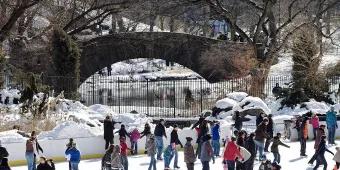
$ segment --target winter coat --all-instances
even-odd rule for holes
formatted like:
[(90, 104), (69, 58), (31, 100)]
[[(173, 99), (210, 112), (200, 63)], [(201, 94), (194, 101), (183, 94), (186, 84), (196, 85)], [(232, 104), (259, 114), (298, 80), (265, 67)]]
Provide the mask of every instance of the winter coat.
[(238, 137), (236, 143), (238, 145), (244, 147), (245, 145), (245, 139), (241, 137)]
[(326, 119), (327, 127), (332, 127), (337, 126), (337, 119), (336, 114), (338, 114), (334, 111), (328, 111), (326, 114)]
[(118, 133), (120, 138), (124, 137), (127, 138), (125, 137), (130, 137), (125, 128), (122, 128), (120, 129), (116, 132), (114, 133)]
[(143, 136), (147, 136), (151, 134), (151, 127), (149, 126), (145, 126), (143, 131), (139, 134), (143, 135), (139, 138), (145, 137)]
[(233, 161), (238, 157), (242, 159), (244, 158), (242, 156), (237, 145), (232, 141), (231, 141), (229, 142), (228, 142), (224, 152), (224, 160), (231, 160)]
[(9, 168), (8, 159), (7, 158), (3, 158), (1, 162), (0, 160), (0, 170), (11, 170), (10, 166)]
[(113, 150), (113, 152), (111, 156), (111, 167), (114, 168), (123, 168), (123, 166), (121, 162), (120, 150), (120, 146), (116, 145)]
[(176, 130), (173, 130), (171, 133), (170, 143), (173, 144), (171, 143), (175, 143), (177, 145), (181, 145), (182, 148), (183, 146), (181, 142), (178, 137), (178, 134)]
[(72, 162), (79, 163), (81, 158), (81, 155), (79, 150), (74, 147), (70, 149), (65, 152), (65, 155), (70, 155), (70, 162)]
[(43, 150), (40, 145), (36, 139), (32, 140), (33, 139), (28, 139), (26, 142), (26, 152), (36, 152), (38, 155), (40, 150), (43, 154)]
[(102, 167), (111, 167), (110, 163), (111, 165), (111, 156), (112, 152), (106, 151), (106, 152), (103, 157), (102, 160)]
[(219, 124), (215, 124), (212, 129), (212, 140), (219, 140), (220, 138), (220, 125)]
[(8, 150), (7, 152), (6, 148), (2, 147), (0, 147), (0, 163), (1, 165), (1, 161), (4, 157), (5, 158), (9, 156)]
[(337, 150), (333, 158), (334, 161), (340, 163), (340, 149), (337, 149)]
[(245, 148), (251, 153), (251, 155), (255, 157), (256, 153), (256, 146), (254, 140), (252, 138), (248, 138), (245, 144)]
[(256, 117), (256, 126), (258, 126), (262, 123), (263, 119), (264, 118), (260, 115)]
[(240, 116), (236, 116), (235, 119), (234, 127), (238, 130), (241, 130), (243, 125), (243, 122), (241, 117)]
[(321, 141), (319, 147), (319, 148), (316, 153), (318, 155), (324, 155), (326, 151), (334, 155), (334, 153), (327, 149), (326, 144), (326, 142), (325, 141)]
[(210, 142), (208, 141), (204, 141), (202, 144), (201, 148), (200, 159), (202, 162), (206, 161), (210, 161), (213, 157), (213, 149)]
[(285, 144), (280, 141), (279, 137), (275, 136), (277, 137), (274, 137), (273, 142), (271, 146), (271, 152), (274, 153), (279, 153), (279, 151), (278, 146), (281, 145), (286, 147), (290, 147), (289, 146)]
[(149, 139), (146, 144), (146, 147), (148, 156), (154, 156), (156, 153), (156, 145), (155, 140)]
[(274, 131), (273, 119), (272, 118), (268, 118), (267, 133), (268, 137), (271, 137), (272, 139)]
[(114, 125), (112, 121), (113, 120), (108, 119), (105, 119), (104, 122), (104, 139), (109, 140), (113, 139), (114, 135), (113, 133), (114, 129)]
[(306, 140), (308, 137), (308, 126), (307, 122), (302, 122), (301, 126), (300, 127), (300, 132), (299, 130), (300, 134), (300, 138)]
[(155, 128), (154, 133), (155, 136), (165, 136), (166, 138), (166, 133), (164, 125), (163, 125), (160, 123), (158, 123)]
[(309, 122), (312, 126), (314, 129), (319, 128), (319, 117), (316, 115), (312, 117)]
[(267, 132), (267, 128), (265, 124), (264, 123), (260, 123), (257, 127), (257, 128), (255, 132), (255, 140), (259, 141), (264, 142), (267, 137), (268, 137)]
[(127, 153), (128, 147), (126, 143), (127, 142), (120, 142), (120, 154), (123, 156), (127, 156)]
[(318, 131), (317, 129), (315, 140), (314, 149), (318, 149), (319, 147), (319, 145), (321, 141), (321, 137), (326, 134), (325, 133), (324, 129), (320, 128), (318, 128)]
[(187, 163), (193, 163), (197, 160), (196, 159), (194, 148), (192, 144), (190, 143), (192, 142), (187, 142), (184, 147), (184, 162)]
[(135, 142), (139, 141), (137, 140), (141, 138), (139, 137), (141, 137), (139, 132), (138, 129), (134, 129), (130, 134), (130, 137), (131, 141)]
[(267, 160), (267, 161), (263, 163), (263, 161), (259, 167), (259, 170), (271, 170), (271, 162)]
[(37, 170), (53, 170), (55, 169), (51, 166), (46, 162), (47, 163), (41, 164), (41, 163), (37, 166)]

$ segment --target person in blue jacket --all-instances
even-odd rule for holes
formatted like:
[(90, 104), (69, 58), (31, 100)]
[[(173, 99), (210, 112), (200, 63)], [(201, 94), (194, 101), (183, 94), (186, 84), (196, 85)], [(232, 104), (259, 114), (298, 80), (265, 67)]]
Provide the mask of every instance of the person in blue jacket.
[(220, 155), (219, 156), (220, 150), (220, 124), (217, 120), (212, 128), (212, 145), (214, 152), (214, 156), (219, 157)]
[(328, 132), (328, 144), (335, 144), (335, 132), (338, 127), (337, 124), (337, 116), (336, 116), (337, 114), (334, 108), (334, 106), (331, 106), (330, 112), (329, 110), (326, 114), (326, 120)]
[(71, 170), (79, 170), (78, 167), (79, 161), (80, 163), (81, 156), (80, 152), (76, 147), (76, 143), (72, 143), (72, 147), (69, 149), (65, 151), (65, 155), (69, 156), (70, 161), (71, 165)]

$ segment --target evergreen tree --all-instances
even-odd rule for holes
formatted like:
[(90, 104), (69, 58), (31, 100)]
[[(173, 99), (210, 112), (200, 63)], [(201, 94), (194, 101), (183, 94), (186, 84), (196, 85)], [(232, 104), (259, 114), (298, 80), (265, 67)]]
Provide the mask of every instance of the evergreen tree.
[(64, 90), (65, 97), (75, 99), (77, 95), (77, 90), (79, 83), (79, 79), (80, 73), (79, 68), (80, 64), (79, 59), (80, 61), (80, 50), (75, 42), (65, 31), (60, 28), (54, 28), (52, 40), (52, 46), (53, 60), (54, 68), (57, 78), (57, 86), (59, 86), (59, 89), (55, 89), (58, 93)]

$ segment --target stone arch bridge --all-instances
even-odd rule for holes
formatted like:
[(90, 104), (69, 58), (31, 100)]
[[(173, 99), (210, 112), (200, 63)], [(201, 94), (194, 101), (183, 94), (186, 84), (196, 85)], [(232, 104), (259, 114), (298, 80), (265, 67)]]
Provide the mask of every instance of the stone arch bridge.
[(210, 82), (217, 82), (225, 79), (224, 75), (219, 73), (218, 69), (204, 67), (205, 64), (203, 58), (210, 57), (209, 52), (218, 49), (221, 56), (219, 57), (213, 57), (216, 63), (222, 62), (232, 55), (238, 55), (235, 57), (243, 57), (247, 56), (256, 57), (253, 47), (246, 43), (238, 43), (219, 40), (198, 36), (180, 33), (158, 32), (132, 32), (130, 33), (122, 33), (112, 34), (95, 38), (84, 42), (80, 42), (80, 46), (82, 50), (80, 66), (80, 71), (81, 77), (86, 79), (101, 69), (111, 64), (129, 59), (140, 58), (149, 58), (162, 59), (180, 64), (194, 71)]

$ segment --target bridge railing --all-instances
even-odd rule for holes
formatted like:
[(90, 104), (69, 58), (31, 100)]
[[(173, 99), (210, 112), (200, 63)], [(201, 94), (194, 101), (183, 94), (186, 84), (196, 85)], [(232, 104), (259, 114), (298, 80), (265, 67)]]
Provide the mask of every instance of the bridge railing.
[[(58, 85), (50, 87), (50, 95), (57, 95), (63, 90), (66, 96), (70, 96), (81, 101), (83, 103), (88, 106), (95, 104), (101, 104), (110, 106), (116, 113), (125, 113), (134, 111), (156, 117), (190, 117), (197, 116), (203, 111), (212, 108), (217, 100), (225, 97), (229, 93), (237, 91), (249, 92), (250, 88), (251, 78), (249, 77), (233, 79), (217, 83), (210, 83), (203, 79), (180, 80), (171, 78), (162, 78), (162, 80), (147, 80), (142, 78), (130, 77), (101, 76), (97, 74), (85, 80), (81, 80), (82, 84), (79, 85), (77, 89), (74, 89), (74, 85), (75, 78), (69, 77), (45, 76), (41, 82), (48, 84), (52, 82)], [(264, 85), (264, 90), (257, 90), (250, 92), (264, 98), (272, 95), (272, 90), (278, 82), (281, 87), (287, 86), (292, 80), (290, 76), (281, 76), (277, 77), (268, 77)], [(329, 92), (339, 92), (340, 77), (334, 77), (329, 80)], [(340, 100), (340, 96), (336, 95), (338, 103)]]

